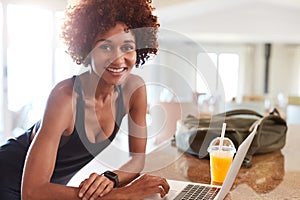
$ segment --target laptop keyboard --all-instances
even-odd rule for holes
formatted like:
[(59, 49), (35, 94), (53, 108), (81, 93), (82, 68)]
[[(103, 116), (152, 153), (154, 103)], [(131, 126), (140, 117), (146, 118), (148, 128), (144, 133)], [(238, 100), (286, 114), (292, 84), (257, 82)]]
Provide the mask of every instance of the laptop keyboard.
[(213, 200), (220, 190), (220, 188), (213, 187), (209, 186), (198, 185), (188, 184), (177, 196), (174, 200)]

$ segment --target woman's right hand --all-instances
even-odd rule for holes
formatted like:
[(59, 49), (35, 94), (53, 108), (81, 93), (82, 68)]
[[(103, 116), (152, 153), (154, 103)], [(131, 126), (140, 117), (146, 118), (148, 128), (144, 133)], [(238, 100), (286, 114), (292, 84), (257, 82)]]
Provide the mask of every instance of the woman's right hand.
[(165, 178), (160, 177), (147, 174), (144, 174), (139, 177), (129, 184), (123, 187), (119, 188), (117, 188), (113, 190), (102, 198), (100, 199), (112, 199), (133, 200), (143, 199), (152, 195), (156, 194), (160, 194), (160, 197), (163, 198), (169, 191), (170, 187), (168, 183)]

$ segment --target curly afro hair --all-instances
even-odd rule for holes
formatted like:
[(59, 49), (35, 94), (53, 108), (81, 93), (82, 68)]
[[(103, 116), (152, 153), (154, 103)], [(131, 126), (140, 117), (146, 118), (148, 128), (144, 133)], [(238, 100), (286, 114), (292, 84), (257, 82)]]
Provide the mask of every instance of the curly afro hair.
[(160, 25), (158, 22), (158, 18), (153, 14), (154, 8), (151, 4), (152, 0), (79, 0), (76, 4), (68, 6), (65, 11), (65, 18), (63, 23), (61, 36), (68, 49), (68, 52), (74, 61), (78, 64), (85, 64), (86, 66), (85, 60), (93, 47), (93, 43), (97, 35), (106, 33), (111, 28), (115, 26), (119, 22), (123, 23), (135, 34), (137, 50), (136, 49), (137, 55), (136, 67), (143, 65), (150, 55), (156, 55), (158, 50), (157, 32)]

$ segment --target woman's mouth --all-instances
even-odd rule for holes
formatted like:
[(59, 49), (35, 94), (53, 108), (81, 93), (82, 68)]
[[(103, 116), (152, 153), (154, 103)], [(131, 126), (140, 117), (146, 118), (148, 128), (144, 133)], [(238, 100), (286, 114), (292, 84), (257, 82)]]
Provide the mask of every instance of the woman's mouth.
[(120, 73), (125, 71), (126, 70), (128, 69), (124, 67), (122, 68), (117, 68), (107, 67), (106, 70), (113, 73)]

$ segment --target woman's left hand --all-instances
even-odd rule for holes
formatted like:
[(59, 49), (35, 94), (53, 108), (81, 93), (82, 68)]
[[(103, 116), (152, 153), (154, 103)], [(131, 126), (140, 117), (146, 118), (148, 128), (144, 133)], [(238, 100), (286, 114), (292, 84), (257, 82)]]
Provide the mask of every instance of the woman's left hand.
[(79, 198), (86, 200), (90, 199), (91, 200), (96, 199), (106, 194), (112, 190), (114, 186), (114, 182), (102, 175), (98, 175), (97, 173), (92, 173), (89, 177), (80, 183), (79, 188), (80, 188), (79, 193)]

